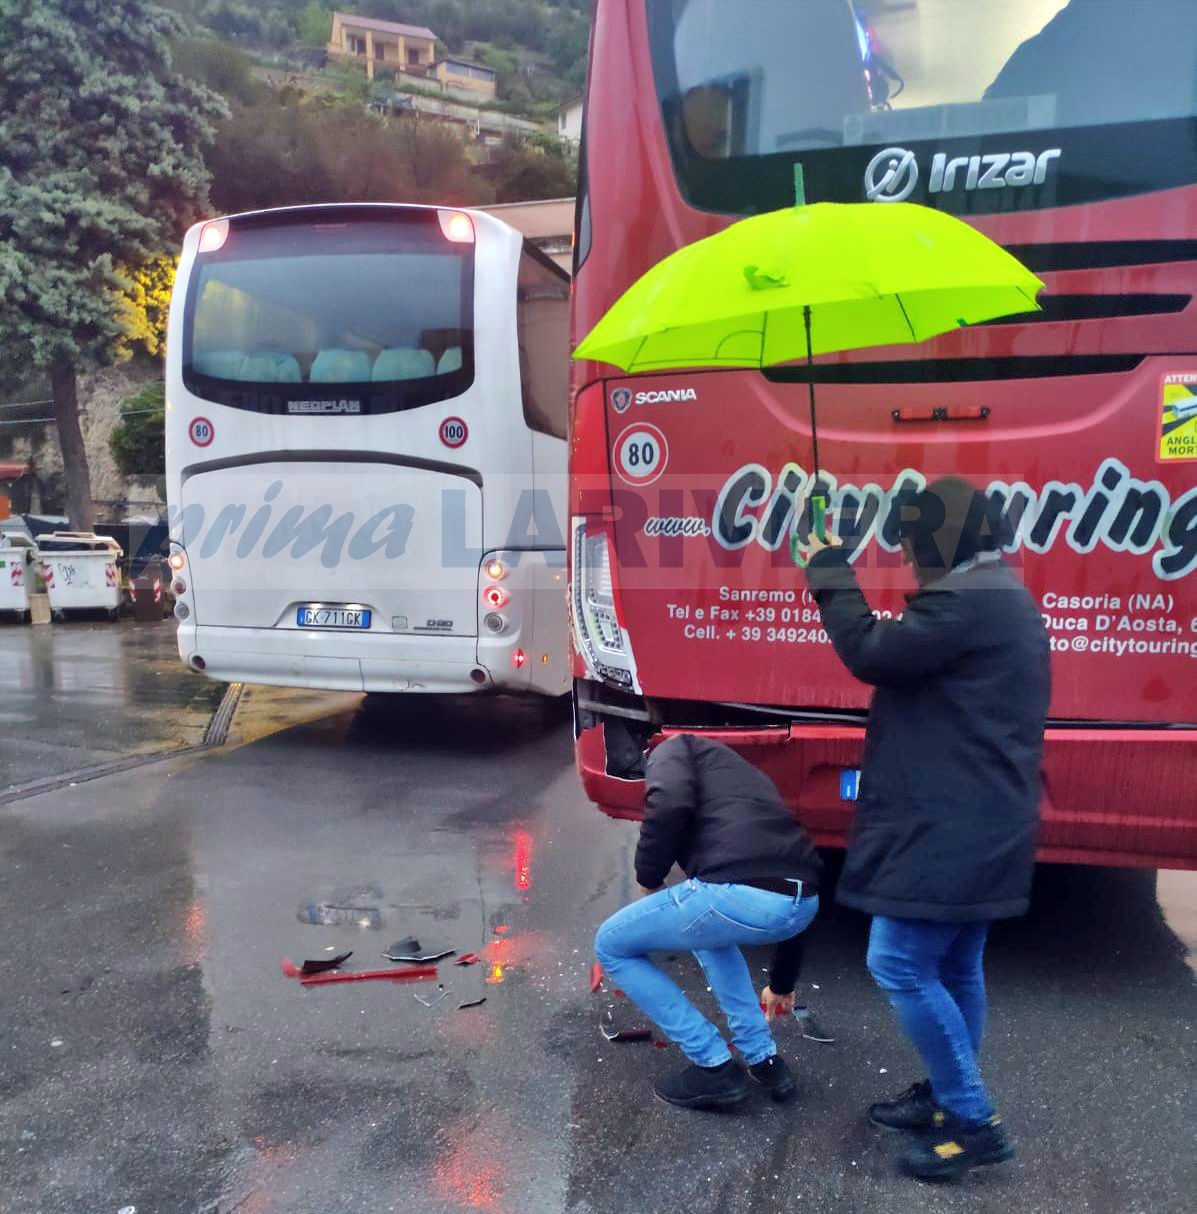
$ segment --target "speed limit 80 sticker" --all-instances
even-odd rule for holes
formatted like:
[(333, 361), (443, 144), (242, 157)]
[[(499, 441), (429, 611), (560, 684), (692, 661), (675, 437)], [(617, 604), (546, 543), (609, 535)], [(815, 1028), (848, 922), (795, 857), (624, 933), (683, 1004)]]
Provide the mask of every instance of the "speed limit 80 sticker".
[(656, 426), (645, 423), (636, 423), (626, 428), (616, 439), (614, 450), (616, 471), (625, 482), (635, 486), (642, 486), (654, 482), (664, 471), (668, 460), (668, 447), (664, 435)]
[(210, 420), (201, 416), (193, 419), (190, 423), (188, 429), (189, 437), (193, 444), (199, 447), (205, 447), (210, 446), (214, 438), (214, 428)]

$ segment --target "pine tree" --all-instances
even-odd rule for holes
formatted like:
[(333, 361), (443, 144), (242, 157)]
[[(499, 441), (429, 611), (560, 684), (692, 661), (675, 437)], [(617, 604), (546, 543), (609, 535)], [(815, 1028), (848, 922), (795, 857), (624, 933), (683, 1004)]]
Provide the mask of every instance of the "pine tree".
[(65, 469), (67, 512), (74, 528), (91, 526), (90, 478), (80, 425), (76, 386), (78, 371), (127, 356), (129, 341), (154, 324), (144, 313), (154, 294), (138, 287), (137, 276), (178, 245), (182, 231), (206, 207), (208, 176), (202, 155), (224, 106), (213, 93), (173, 72), (168, 41), (182, 30), (178, 16), (144, 0), (0, 0), (0, 349), (49, 374)]

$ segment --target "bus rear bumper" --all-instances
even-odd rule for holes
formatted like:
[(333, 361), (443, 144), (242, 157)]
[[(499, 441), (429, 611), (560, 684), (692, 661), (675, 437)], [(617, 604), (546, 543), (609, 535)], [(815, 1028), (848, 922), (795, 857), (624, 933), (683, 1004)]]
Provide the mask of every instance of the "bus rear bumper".
[(386, 633), (348, 634), (179, 624), (178, 649), (184, 663), (215, 680), (324, 690), (435, 694), (530, 691), (527, 671), (514, 667), (508, 654), (500, 653), (489, 643), (484, 661), (480, 661), (478, 637), (408, 636)]
[[(1039, 859), (1046, 862), (1197, 870), (1197, 729), (1052, 728), (1047, 731)], [(854, 804), (841, 798), (842, 774), (860, 767), (864, 729), (853, 726), (796, 725), (747, 729), (696, 729), (691, 732), (726, 743), (768, 774), (821, 846), (845, 847)], [(612, 817), (638, 819), (643, 813), (644, 781), (610, 775), (602, 724), (579, 732), (576, 751), (579, 773), (587, 795)]]

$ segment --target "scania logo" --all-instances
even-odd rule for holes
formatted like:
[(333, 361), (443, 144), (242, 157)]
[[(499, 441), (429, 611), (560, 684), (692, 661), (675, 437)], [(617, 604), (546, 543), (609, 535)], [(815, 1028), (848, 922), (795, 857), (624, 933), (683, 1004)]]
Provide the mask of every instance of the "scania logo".
[(903, 201), (911, 195), (918, 181), (918, 165), (913, 152), (905, 148), (889, 147), (876, 154), (868, 164), (865, 174), (866, 198), (871, 201)]
[(621, 387), (613, 390), (611, 394), (611, 404), (617, 413), (622, 414), (629, 408), (632, 402), (632, 393), (630, 389)]
[[(960, 189), (971, 191), (1045, 184), (1050, 165), (1061, 157), (1061, 148), (1052, 148), (1037, 154), (1027, 150), (951, 157), (944, 153), (935, 153), (932, 159), (926, 193), (933, 195)], [(867, 200), (883, 202), (902, 201), (910, 197), (919, 180), (919, 167), (914, 153), (907, 149), (892, 146), (875, 155), (866, 168), (864, 182)]]

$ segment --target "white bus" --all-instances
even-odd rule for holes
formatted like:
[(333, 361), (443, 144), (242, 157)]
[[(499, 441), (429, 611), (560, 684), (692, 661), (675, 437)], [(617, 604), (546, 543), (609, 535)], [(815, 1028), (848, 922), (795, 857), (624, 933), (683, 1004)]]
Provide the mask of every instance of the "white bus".
[(495, 691), (561, 695), (567, 691), (564, 534), (569, 277), (507, 225), (484, 213), (423, 206), (355, 204), (278, 209), (211, 220), (189, 230), (184, 245), (170, 311), (167, 363), (166, 471), (179, 651), (185, 664), (216, 679), (326, 689), (427, 693)]

